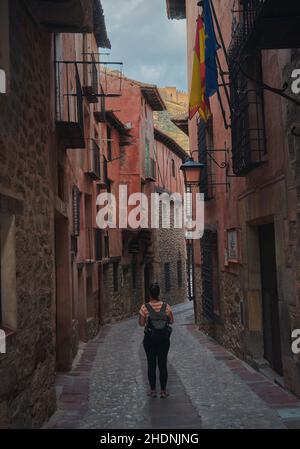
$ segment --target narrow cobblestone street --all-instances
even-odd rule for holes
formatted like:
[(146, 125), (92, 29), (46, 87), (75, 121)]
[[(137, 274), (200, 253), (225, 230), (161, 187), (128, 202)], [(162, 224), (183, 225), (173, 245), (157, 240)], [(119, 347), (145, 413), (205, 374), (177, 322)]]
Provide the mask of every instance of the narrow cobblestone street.
[(146, 361), (141, 343), (143, 330), (137, 326), (136, 318), (105, 327), (97, 338), (83, 347), (79, 358), (70, 374), (59, 375), (57, 379), (58, 409), (48, 424), (47, 428), (65, 428), (106, 429), (129, 428), (202, 428), (206, 429), (239, 428), (300, 428), (300, 401), (296, 398), (255, 371), (196, 329), (193, 323), (193, 315), (192, 304), (181, 304), (175, 308), (175, 323), (169, 359), (169, 388), (171, 395), (168, 400), (154, 399), (147, 398)]

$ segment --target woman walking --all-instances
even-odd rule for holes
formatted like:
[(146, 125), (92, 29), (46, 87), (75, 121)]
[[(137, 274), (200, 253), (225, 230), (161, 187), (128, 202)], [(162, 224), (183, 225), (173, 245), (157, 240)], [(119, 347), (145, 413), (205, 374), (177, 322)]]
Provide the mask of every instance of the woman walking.
[(164, 399), (169, 395), (166, 389), (168, 377), (167, 362), (167, 358), (170, 346), (171, 325), (174, 321), (173, 313), (169, 304), (162, 302), (159, 297), (160, 293), (160, 289), (159, 284), (155, 283), (150, 286), (150, 301), (142, 306), (139, 313), (139, 324), (145, 328), (145, 333), (143, 343), (147, 358), (148, 366), (148, 376), (150, 387), (149, 396), (153, 398), (157, 397), (156, 384), (156, 368), (158, 363), (161, 391), (160, 397)]

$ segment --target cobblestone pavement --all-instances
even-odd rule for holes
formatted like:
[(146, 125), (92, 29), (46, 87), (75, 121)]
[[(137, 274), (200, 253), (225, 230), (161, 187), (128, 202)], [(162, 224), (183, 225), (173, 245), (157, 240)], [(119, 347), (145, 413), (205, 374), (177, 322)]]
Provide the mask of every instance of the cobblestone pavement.
[(46, 427), (51, 428), (94, 428), (103, 429), (126, 428), (205, 428), (209, 429), (240, 428), (300, 428), (300, 400), (252, 369), (223, 348), (214, 341), (197, 330), (193, 324), (192, 304), (182, 304), (174, 308), (176, 322), (173, 333), (169, 358), (169, 382), (168, 386), (171, 396), (166, 400), (147, 398), (146, 360), (142, 345), (143, 330), (137, 326), (137, 319), (132, 319), (113, 325), (104, 327), (97, 338), (82, 347), (81, 356), (70, 373), (58, 376), (57, 383), (57, 390), (59, 398), (57, 411)]

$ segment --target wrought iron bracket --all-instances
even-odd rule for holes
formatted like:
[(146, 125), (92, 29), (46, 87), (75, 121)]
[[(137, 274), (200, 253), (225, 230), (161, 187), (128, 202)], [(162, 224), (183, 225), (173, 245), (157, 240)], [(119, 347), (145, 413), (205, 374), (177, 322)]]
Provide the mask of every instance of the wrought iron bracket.
[[(223, 170), (227, 170), (225, 172), (225, 182), (212, 182), (211, 185), (213, 187), (218, 185), (222, 185), (226, 186), (226, 192), (228, 192), (230, 187), (230, 183), (228, 180), (229, 178), (233, 178), (237, 177), (234, 175), (230, 175), (229, 172), (230, 167), (228, 154), (229, 156), (229, 150), (227, 146), (225, 141), (224, 148), (218, 149), (210, 149), (212, 150), (206, 149), (206, 153), (210, 160), (219, 168)], [(220, 162), (212, 155), (215, 153), (224, 153), (224, 161)], [(196, 150), (191, 153), (191, 155), (196, 152), (198, 153), (198, 150)]]

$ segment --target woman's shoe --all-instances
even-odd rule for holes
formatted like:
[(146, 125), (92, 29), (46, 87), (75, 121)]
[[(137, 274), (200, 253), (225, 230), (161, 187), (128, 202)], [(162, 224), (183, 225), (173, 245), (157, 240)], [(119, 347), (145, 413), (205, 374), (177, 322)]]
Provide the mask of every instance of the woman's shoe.
[(162, 399), (166, 399), (169, 395), (169, 394), (166, 390), (162, 390), (160, 394), (160, 396)]
[(150, 392), (148, 392), (148, 396), (152, 398), (157, 398), (157, 394), (156, 390), (150, 390)]

